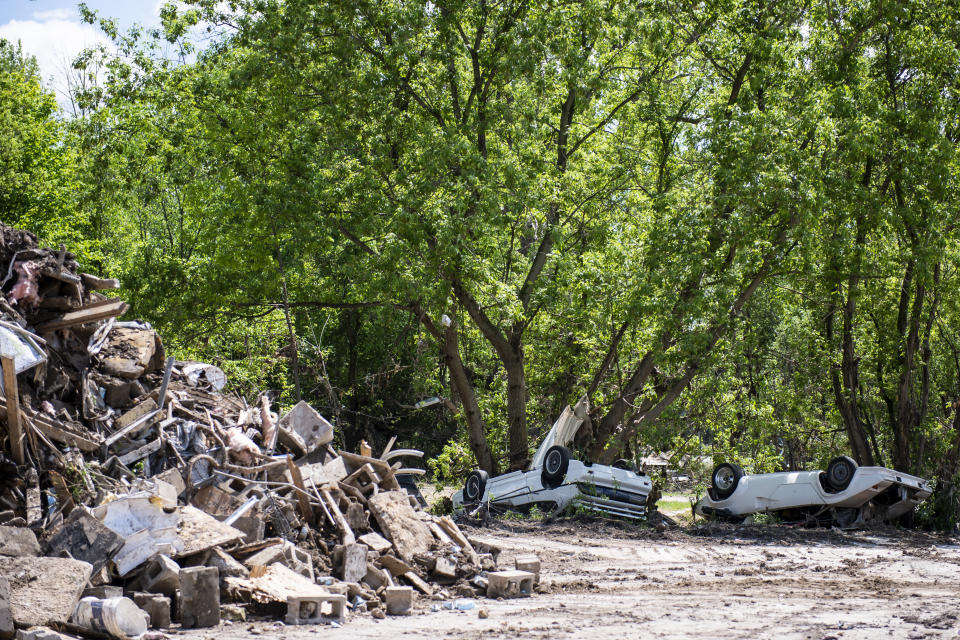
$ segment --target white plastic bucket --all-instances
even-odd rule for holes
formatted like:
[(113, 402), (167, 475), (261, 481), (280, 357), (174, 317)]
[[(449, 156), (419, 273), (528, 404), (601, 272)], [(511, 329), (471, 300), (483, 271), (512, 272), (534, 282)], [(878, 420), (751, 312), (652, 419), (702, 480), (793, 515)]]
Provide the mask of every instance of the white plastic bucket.
[(145, 613), (131, 599), (124, 597), (119, 597), (107, 599), (101, 599), (94, 597), (85, 597), (80, 600), (74, 613), (73, 618), (75, 624), (96, 631), (108, 634), (122, 640), (139, 636), (146, 632), (148, 627)]

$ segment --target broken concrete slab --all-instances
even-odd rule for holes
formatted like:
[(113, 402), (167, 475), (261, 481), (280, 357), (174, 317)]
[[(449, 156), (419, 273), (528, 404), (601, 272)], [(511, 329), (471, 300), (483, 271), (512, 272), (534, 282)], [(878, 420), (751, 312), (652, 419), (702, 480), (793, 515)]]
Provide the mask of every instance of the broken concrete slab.
[(0, 526), (0, 555), (14, 557), (40, 556), (40, 547), (35, 534), (31, 529), (23, 527)]
[(433, 544), (434, 536), (424, 522), (420, 520), (407, 498), (407, 492), (402, 491), (383, 491), (369, 498), (368, 505), (382, 532), (392, 543), (400, 557), (409, 563), (417, 553), (427, 553)]
[(27, 629), (18, 629), (15, 636), (16, 640), (75, 640), (70, 636), (64, 635), (46, 627), (38, 627), (40, 626)]
[(78, 507), (73, 510), (64, 522), (61, 528), (57, 530), (47, 543), (47, 555), (59, 557), (69, 557), (91, 563), (94, 573), (100, 571), (113, 556), (124, 544), (124, 538), (111, 530), (84, 508)]
[(0, 575), (0, 639), (7, 640), (14, 635), (15, 629), (11, 606), (11, 597), (9, 581), (6, 577)]
[(381, 554), (392, 548), (392, 544), (387, 539), (375, 532), (371, 532), (358, 537), (358, 541), (368, 546), (372, 550), (380, 554)]
[(36, 557), (16, 558), (0, 557), (0, 574), (9, 580), (11, 610), (16, 626), (23, 627), (63, 623), (69, 620), (92, 573), (91, 564), (82, 561), (62, 558)]
[(243, 540), (244, 533), (229, 525), (224, 524), (215, 518), (192, 506), (184, 506), (179, 509), (179, 535), (183, 541), (183, 549), (174, 556), (175, 558), (188, 556), (215, 547)]
[(275, 563), (266, 568), (260, 575), (251, 574), (250, 578), (227, 578), (228, 594), (234, 600), (246, 602), (254, 602), (263, 604), (272, 602), (286, 603), (289, 597), (307, 597), (328, 595), (329, 591), (290, 569), (281, 563)]
[(124, 546), (112, 557), (120, 576), (125, 576), (154, 555), (160, 553), (171, 555), (184, 549), (184, 542), (177, 533), (178, 516), (176, 512), (168, 513), (159, 505), (154, 503), (153, 496), (145, 493), (126, 496), (106, 503), (94, 509), (93, 514), (103, 522), (110, 530), (124, 538)]
[(108, 374), (129, 379), (136, 379), (151, 369), (157, 344), (157, 340), (155, 332), (151, 330), (128, 327), (115, 327), (110, 333), (105, 348), (110, 354), (101, 362), (100, 369)]

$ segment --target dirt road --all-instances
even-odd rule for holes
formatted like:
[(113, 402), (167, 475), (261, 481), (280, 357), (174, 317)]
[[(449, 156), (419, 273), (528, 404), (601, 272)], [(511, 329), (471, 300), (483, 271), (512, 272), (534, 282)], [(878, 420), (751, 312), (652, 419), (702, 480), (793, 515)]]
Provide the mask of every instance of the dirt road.
[[(537, 552), (543, 561), (544, 592), (524, 600), (476, 601), (490, 616), (481, 620), (477, 610), (431, 612), (431, 601), (420, 599), (414, 616), (376, 620), (367, 615), (351, 616), (344, 628), (313, 627), (291, 628), (268, 623), (234, 624), (216, 631), (217, 640), (250, 638), (251, 633), (295, 638), (326, 637), (354, 640), (380, 638), (444, 638), (492, 640), (496, 638), (699, 638), (854, 639), (960, 637), (960, 546), (957, 539), (887, 529), (846, 533), (767, 526), (732, 527), (715, 525), (686, 532), (659, 532), (630, 525), (570, 522), (552, 523), (500, 523), (493, 528), (467, 530), (469, 535), (498, 543), (504, 550), (501, 561), (517, 553)], [(212, 638), (214, 634), (192, 632), (195, 637)]]

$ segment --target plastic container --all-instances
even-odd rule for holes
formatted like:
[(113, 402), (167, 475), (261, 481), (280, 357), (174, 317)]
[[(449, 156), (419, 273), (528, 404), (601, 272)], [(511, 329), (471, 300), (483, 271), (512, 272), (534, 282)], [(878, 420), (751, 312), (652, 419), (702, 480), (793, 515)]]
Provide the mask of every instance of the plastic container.
[(94, 597), (85, 597), (80, 600), (73, 615), (74, 623), (85, 628), (110, 635), (121, 640), (137, 637), (145, 633), (148, 627), (146, 615), (133, 601), (125, 597), (102, 599)]

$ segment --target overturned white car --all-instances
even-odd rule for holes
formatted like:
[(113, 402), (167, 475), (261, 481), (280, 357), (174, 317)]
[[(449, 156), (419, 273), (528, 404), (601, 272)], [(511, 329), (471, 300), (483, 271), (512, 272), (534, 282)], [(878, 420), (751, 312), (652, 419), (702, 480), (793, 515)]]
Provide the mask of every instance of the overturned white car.
[(485, 471), (475, 470), (468, 475), (463, 489), (455, 494), (452, 499), (455, 510), (484, 505), (493, 510), (525, 510), (536, 506), (545, 511), (559, 510), (572, 506), (623, 517), (640, 518), (645, 517), (647, 499), (652, 487), (650, 478), (626, 468), (581, 462), (572, 458), (570, 452), (564, 445), (571, 442), (585, 415), (586, 403), (582, 401), (573, 409), (567, 407), (545, 438), (527, 469), (489, 478)]
[(695, 511), (700, 515), (739, 522), (754, 513), (776, 513), (786, 520), (837, 524), (843, 527), (856, 526), (870, 519), (892, 520), (910, 512), (933, 492), (928, 480), (882, 467), (859, 467), (853, 459), (842, 455), (832, 460), (825, 471), (801, 471), (746, 475), (739, 466), (729, 463), (720, 464), (715, 468), (708, 494), (696, 504)]

